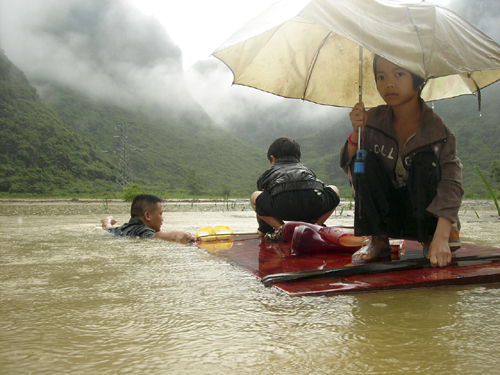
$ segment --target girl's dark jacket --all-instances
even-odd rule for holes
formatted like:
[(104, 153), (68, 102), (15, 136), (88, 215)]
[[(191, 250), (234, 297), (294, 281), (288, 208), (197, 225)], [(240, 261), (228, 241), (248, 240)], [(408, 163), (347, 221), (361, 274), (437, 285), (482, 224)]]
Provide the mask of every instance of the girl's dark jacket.
[[(437, 194), (431, 203), (426, 210), (437, 217), (444, 217), (459, 225), (458, 214), (464, 192), (462, 186), (462, 165), (456, 154), (456, 141), (455, 136), (436, 113), (422, 101), (422, 110), (420, 122), (414, 136), (409, 139), (401, 155), (405, 169), (408, 171), (414, 155), (419, 151), (430, 150), (435, 153), (440, 162), (441, 180), (438, 185)], [(363, 133), (364, 141), (363, 148), (380, 155), (386, 170), (395, 188), (398, 187), (395, 171), (399, 147), (397, 139), (392, 123), (392, 110), (390, 106), (384, 105), (368, 110), (368, 121)], [(340, 166), (347, 174), (351, 161), (347, 157), (347, 141), (340, 152)]]

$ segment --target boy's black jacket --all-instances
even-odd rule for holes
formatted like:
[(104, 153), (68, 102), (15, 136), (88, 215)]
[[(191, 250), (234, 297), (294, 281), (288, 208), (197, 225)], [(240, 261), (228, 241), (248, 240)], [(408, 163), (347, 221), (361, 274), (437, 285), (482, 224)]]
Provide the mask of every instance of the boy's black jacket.
[(286, 157), (281, 157), (260, 176), (257, 182), (257, 186), (258, 190), (268, 190), (270, 195), (275, 195), (282, 192), (292, 190), (302, 190), (313, 189), (323, 192), (325, 185), (322, 181), (317, 178), (314, 172), (299, 162), (297, 158), (290, 156)]

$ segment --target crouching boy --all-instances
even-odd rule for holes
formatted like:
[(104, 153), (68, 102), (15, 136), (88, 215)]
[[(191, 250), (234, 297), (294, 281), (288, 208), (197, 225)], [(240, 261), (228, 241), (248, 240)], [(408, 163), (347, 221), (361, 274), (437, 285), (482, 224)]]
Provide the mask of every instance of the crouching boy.
[(251, 205), (256, 213), (259, 226), (258, 230), (259, 234), (264, 235), (267, 240), (282, 241), (281, 228), (285, 221), (303, 221), (322, 225), (330, 216), (339, 203), (339, 191), (337, 187), (332, 185), (326, 185), (316, 177), (313, 171), (300, 163), (301, 153), (299, 143), (290, 137), (280, 137), (271, 144), (268, 150), (267, 156), (271, 166), (260, 176), (257, 182), (257, 190), (250, 197)]

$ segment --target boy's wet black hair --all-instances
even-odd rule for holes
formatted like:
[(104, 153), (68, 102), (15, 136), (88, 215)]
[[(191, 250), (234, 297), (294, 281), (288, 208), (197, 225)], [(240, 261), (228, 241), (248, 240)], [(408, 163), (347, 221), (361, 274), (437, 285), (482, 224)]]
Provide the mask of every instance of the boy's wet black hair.
[[(425, 83), (425, 79), (410, 72), (410, 73), (412, 77), (413, 84), (413, 88), (418, 90), (420, 95)], [(376, 55), (375, 54), (373, 61), (373, 71), (375, 79), (376, 83), (377, 81), (376, 66), (377, 60), (382, 56)]]
[(267, 157), (270, 162), (273, 155), (277, 159), (287, 156), (291, 156), (296, 158), (300, 160), (301, 156), (300, 145), (297, 141), (291, 138), (287, 137), (280, 137), (273, 141), (268, 150)]
[(156, 196), (147, 194), (142, 194), (135, 197), (132, 203), (131, 208), (131, 218), (141, 218), (146, 211), (154, 212), (157, 208), (157, 204), (162, 202), (162, 199)]

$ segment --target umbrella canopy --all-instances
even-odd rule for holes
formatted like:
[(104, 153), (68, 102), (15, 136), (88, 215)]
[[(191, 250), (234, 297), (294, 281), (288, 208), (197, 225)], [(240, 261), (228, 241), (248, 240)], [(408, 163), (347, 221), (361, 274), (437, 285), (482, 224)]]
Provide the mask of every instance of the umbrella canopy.
[[(233, 83), (252, 87), (284, 97), (301, 99), (327, 105), (353, 107), (359, 100), (359, 88), (362, 81), (362, 98), (366, 107), (373, 107), (384, 103), (377, 91), (371, 63), (375, 53), (421, 77), (428, 81), (422, 93), (422, 98), (427, 101), (439, 100), (467, 94), (472, 94), (500, 79), (500, 46), (468, 22), (447, 9), (424, 2), (408, 4), (398, 4), (375, 0), (284, 0), (273, 5), (240, 29), (212, 54), (232, 69), (234, 77)], [(364, 51), (361, 60), (359, 52), (361, 46)]]

